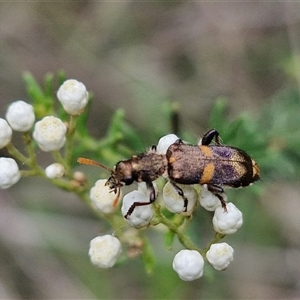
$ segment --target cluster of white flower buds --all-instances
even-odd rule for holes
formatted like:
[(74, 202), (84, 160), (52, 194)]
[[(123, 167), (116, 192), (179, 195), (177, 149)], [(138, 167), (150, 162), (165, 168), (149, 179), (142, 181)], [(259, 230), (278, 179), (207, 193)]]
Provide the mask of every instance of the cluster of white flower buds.
[[(206, 184), (199, 189), (199, 185), (179, 185), (188, 201), (187, 209), (184, 211), (184, 202), (183, 197), (179, 195), (173, 184), (167, 180), (162, 190), (163, 207), (171, 212), (187, 216), (191, 215), (197, 207), (199, 205), (208, 211), (215, 211), (211, 222), (216, 233), (221, 235), (234, 234), (242, 225), (243, 221), (242, 214), (234, 204), (229, 201), (226, 205), (226, 210), (224, 210), (218, 197), (208, 190)], [(176, 254), (173, 261), (173, 268), (182, 280), (189, 281), (199, 278), (203, 275), (204, 259), (216, 270), (223, 270), (227, 268), (229, 264), (233, 259), (233, 248), (226, 243), (212, 243), (204, 258), (198, 251), (185, 249)], [(136, 228), (142, 228), (150, 225), (154, 214), (152, 204), (135, 206), (134, 210), (128, 215), (128, 212), (134, 202), (143, 203), (149, 203), (149, 192), (144, 182), (138, 184), (138, 189), (127, 193), (123, 198), (121, 210), (122, 214), (129, 225)], [(99, 180), (91, 190), (90, 196), (95, 207), (103, 213), (110, 213), (115, 212), (114, 199), (110, 190), (105, 184), (106, 180)], [(179, 138), (175, 134), (170, 134), (161, 138), (157, 146), (156, 151), (161, 154), (165, 154), (169, 146)], [(158, 195), (158, 188), (155, 180), (153, 183), (156, 195)], [(227, 202), (227, 196), (222, 194), (224, 200)], [(116, 255), (112, 255), (114, 260)]]
[[(8, 146), (11, 142), (13, 131), (28, 133), (34, 125), (32, 136), (42, 151), (55, 151), (60, 149), (65, 145), (66, 139), (67, 127), (64, 122), (54, 116), (47, 116), (35, 123), (35, 115), (33, 106), (21, 100), (10, 103), (6, 113), (6, 120), (0, 117), (0, 149)], [(77, 115), (82, 112), (88, 101), (88, 93), (84, 85), (76, 80), (71, 79), (64, 82), (57, 92), (58, 99), (62, 104), (67, 113), (71, 115)], [(15, 184), (20, 179), (21, 175), (18, 165), (13, 158), (2, 157), (0, 160), (0, 188), (5, 189)], [(58, 178), (63, 176), (65, 172), (65, 167), (59, 163), (55, 163), (50, 165), (46, 168), (45, 173), (48, 178)]]
[[(233, 203), (227, 202), (226, 194), (222, 195), (227, 204), (225, 211), (218, 197), (211, 193), (205, 185), (199, 189), (199, 185), (178, 185), (177, 189), (172, 182), (166, 179), (160, 195), (162, 199), (158, 204), (173, 214), (181, 214), (183, 218), (191, 216), (199, 205), (209, 211), (213, 211), (212, 225), (216, 233), (222, 236), (235, 233), (242, 225), (243, 221), (242, 214)], [(13, 149), (11, 142), (13, 131), (21, 132), (28, 137), (31, 130), (33, 139), (41, 150), (55, 154), (65, 145), (67, 138), (68, 125), (55, 116), (49, 115), (36, 122), (36, 119), (33, 106), (20, 100), (12, 103), (8, 108), (6, 114), (6, 119), (0, 118), (0, 149), (5, 147)], [(215, 242), (205, 251), (184, 249), (176, 254), (173, 261), (173, 268), (182, 280), (189, 281), (199, 278), (203, 275), (204, 261), (206, 261), (216, 270), (225, 270), (233, 259), (233, 248), (226, 243)], [(127, 223), (137, 229), (149, 226), (157, 222), (152, 220), (156, 216), (154, 207), (149, 203), (150, 195), (146, 183), (138, 183), (138, 188), (126, 194), (123, 198), (121, 212)], [(108, 268), (114, 265), (121, 253), (121, 243), (117, 237), (109, 235), (95, 237), (90, 243), (89, 255), (92, 263), (101, 268)], [(57, 92), (57, 97), (67, 113), (73, 117), (82, 113), (88, 102), (89, 95), (84, 85), (76, 80), (71, 79), (64, 82)], [(112, 193), (111, 187), (107, 184), (107, 180), (98, 180), (90, 191), (91, 207), (105, 215), (113, 214), (118, 210), (122, 192)], [(21, 174), (17, 162), (12, 158), (0, 157), (0, 189), (7, 189), (19, 181)], [(64, 176), (68, 168), (59, 160), (46, 167), (44, 175), (50, 179), (56, 179)], [(166, 154), (168, 147), (178, 139), (176, 135), (170, 134), (161, 138), (156, 148), (157, 154)], [(156, 197), (159, 193), (158, 184), (154, 181), (153, 186)], [(187, 201), (178, 193), (178, 187), (181, 189)], [(21, 158), (26, 156), (19, 154)]]
[[(35, 120), (35, 116), (33, 107), (22, 100), (18, 100), (10, 104), (7, 110), (6, 115), (6, 120), (0, 117), (0, 148), (3, 148), (9, 145), (11, 142), (13, 131), (22, 132), (26, 132), (30, 130), (33, 125)], [(5, 189), (10, 187), (19, 181), (21, 174), (17, 162), (13, 158), (1, 157), (0, 160), (0, 188)]]

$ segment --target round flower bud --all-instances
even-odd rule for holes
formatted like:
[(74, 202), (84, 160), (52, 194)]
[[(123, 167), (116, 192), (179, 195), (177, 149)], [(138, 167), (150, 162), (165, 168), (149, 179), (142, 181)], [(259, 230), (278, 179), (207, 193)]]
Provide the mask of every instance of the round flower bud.
[(4, 147), (8, 144), (10, 143), (12, 135), (12, 131), (11, 127), (10, 127), (5, 119), (0, 118), (0, 149)]
[(161, 138), (160, 139), (157, 146), (157, 153), (162, 154), (166, 154), (167, 150), (171, 144), (173, 144), (176, 140), (180, 139), (174, 134), (170, 134), (166, 135)]
[[(135, 207), (132, 213), (125, 218), (126, 221), (132, 226), (136, 228), (140, 228), (148, 225), (152, 219), (153, 215), (152, 205), (148, 204), (149, 205), (137, 206)], [(134, 190), (124, 196), (122, 205), (121, 210), (124, 217), (127, 215), (128, 211), (131, 207), (134, 202), (149, 202), (149, 198), (142, 192), (137, 190)]]
[(103, 236), (99, 236), (91, 240), (90, 244), (89, 255), (92, 263), (97, 266), (101, 268), (109, 268), (113, 266), (121, 253), (121, 244), (119, 240), (115, 237), (111, 235), (105, 235)]
[[(216, 208), (222, 205), (218, 197), (211, 192), (203, 185), (199, 194), (199, 201), (200, 205), (208, 211), (215, 211)], [(225, 201), (227, 201), (227, 197), (225, 193), (223, 193), (222, 196)]]
[(225, 243), (220, 243), (212, 244), (210, 248), (207, 252), (206, 255), (207, 259), (212, 266), (218, 271), (225, 270), (233, 259), (234, 250), (231, 246), (224, 242)]
[(121, 193), (119, 197), (114, 193), (110, 192), (111, 191), (109, 187), (105, 185), (107, 181), (106, 179), (102, 179), (97, 181), (90, 191), (90, 197), (94, 207), (103, 213), (108, 214), (115, 212), (117, 207), (118, 201), (122, 196)]
[(63, 177), (64, 173), (65, 173), (65, 169), (63, 165), (59, 163), (54, 163), (50, 165), (45, 169), (46, 176), (49, 178), (59, 178)]
[(66, 112), (72, 115), (78, 115), (82, 113), (84, 109), (88, 102), (89, 95), (84, 84), (74, 79), (71, 79), (67, 80), (62, 84), (57, 92), (57, 97), (58, 99), (62, 104)]
[[(144, 193), (148, 198), (149, 200), (150, 196), (150, 191), (147, 187), (146, 183), (145, 182), (142, 182), (138, 183), (138, 191), (140, 191)], [(158, 195), (158, 191), (159, 193), (157, 184), (154, 180), (152, 183), (154, 188), (156, 198)]]
[(6, 114), (6, 118), (12, 129), (16, 131), (25, 132), (29, 130), (32, 127), (35, 120), (35, 116), (33, 106), (21, 100), (11, 103), (9, 107)]
[(33, 133), (33, 137), (36, 141), (41, 149), (44, 151), (51, 151), (58, 150), (64, 146), (66, 139), (65, 135), (66, 135), (67, 128), (65, 124), (59, 119), (53, 116), (47, 116), (35, 124), (35, 128)]
[(78, 182), (82, 184), (85, 184), (87, 180), (87, 178), (85, 174), (83, 172), (79, 171), (75, 171), (73, 174), (73, 179)]
[(18, 182), (21, 176), (18, 165), (17, 164), (15, 160), (11, 158), (1, 157), (0, 160), (0, 188), (2, 189), (6, 189)]
[(177, 184), (181, 189), (182, 190), (184, 195), (188, 200), (187, 211), (183, 211), (185, 210), (185, 205), (183, 197), (179, 195), (177, 191), (171, 182), (167, 182), (164, 187), (163, 190), (163, 200), (165, 205), (168, 210), (174, 213), (181, 213), (184, 215), (189, 215), (193, 212), (195, 205), (197, 201), (197, 193), (193, 186), (194, 185), (181, 185)]
[(194, 250), (190, 250), (184, 249), (186, 250), (182, 250), (175, 255), (173, 262), (173, 267), (174, 271), (178, 274), (181, 279), (185, 281), (191, 281), (199, 278), (203, 275), (204, 261), (204, 260), (200, 253)]
[(227, 211), (223, 211), (225, 210), (220, 206), (216, 208), (213, 219), (213, 226), (216, 232), (218, 232), (222, 234), (232, 234), (234, 233), (242, 226), (243, 222), (242, 214), (240, 210), (232, 203), (231, 202), (226, 204)]

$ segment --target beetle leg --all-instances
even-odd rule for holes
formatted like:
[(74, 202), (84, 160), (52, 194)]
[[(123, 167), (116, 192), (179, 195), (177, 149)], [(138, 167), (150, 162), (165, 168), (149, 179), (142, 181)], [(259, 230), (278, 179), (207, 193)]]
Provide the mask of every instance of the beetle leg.
[(222, 187), (218, 185), (211, 184), (207, 184), (207, 189), (211, 192), (220, 200), (222, 207), (223, 208), (225, 212), (227, 212), (226, 203), (226, 202), (221, 194), (225, 192), (224, 191)]
[(180, 145), (185, 143), (181, 140), (183, 139), (178, 139), (173, 143), (175, 144), (179, 144)]
[(201, 145), (206, 145), (206, 146), (210, 144), (215, 137), (215, 141), (216, 145), (220, 145), (220, 140), (218, 131), (214, 129), (212, 129), (208, 131), (203, 137), (201, 141)]
[(148, 182), (146, 182), (147, 189), (149, 193), (149, 202), (135, 202), (131, 205), (126, 214), (126, 215), (123, 217), (127, 219), (133, 212), (136, 207), (139, 206), (143, 206), (152, 204), (155, 201), (156, 197), (155, 190), (152, 182), (150, 181)]
[(188, 203), (188, 199), (185, 196), (181, 188), (172, 181), (170, 181), (173, 186), (179, 195), (183, 198), (184, 202), (183, 212), (186, 212), (187, 210)]
[(150, 149), (152, 153), (153, 152), (156, 152), (157, 150), (157, 146), (156, 145), (152, 145)]

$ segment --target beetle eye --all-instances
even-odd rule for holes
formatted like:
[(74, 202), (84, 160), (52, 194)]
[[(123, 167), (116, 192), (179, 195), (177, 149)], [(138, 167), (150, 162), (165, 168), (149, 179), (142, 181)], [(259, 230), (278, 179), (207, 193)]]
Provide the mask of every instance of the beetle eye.
[(134, 179), (131, 177), (126, 177), (121, 180), (121, 181), (125, 183), (125, 185), (129, 185), (133, 183)]

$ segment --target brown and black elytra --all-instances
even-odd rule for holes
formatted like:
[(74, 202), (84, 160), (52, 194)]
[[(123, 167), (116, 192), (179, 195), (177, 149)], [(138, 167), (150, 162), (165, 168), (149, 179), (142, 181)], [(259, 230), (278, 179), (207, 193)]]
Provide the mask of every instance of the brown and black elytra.
[[(118, 200), (120, 187), (124, 185), (129, 185), (135, 182), (145, 182), (149, 191), (149, 202), (134, 202), (124, 217), (126, 218), (131, 215), (136, 206), (141, 206), (148, 205), (154, 202), (156, 198), (155, 192), (152, 181), (156, 180), (159, 176), (166, 176), (170, 181), (178, 193), (184, 200), (184, 204), (183, 211), (186, 211), (188, 202), (182, 190), (177, 184), (196, 184), (207, 185), (208, 190), (217, 196), (220, 200), (223, 208), (226, 210), (226, 203), (221, 195), (224, 191), (222, 186), (232, 187), (234, 188), (247, 186), (259, 179), (259, 168), (255, 161), (244, 151), (240, 149), (220, 144), (219, 134), (214, 128), (205, 134), (202, 139), (200, 145), (190, 145), (185, 143), (179, 139), (168, 147), (166, 154), (158, 154), (154, 145), (149, 152), (134, 156), (127, 160), (118, 162), (114, 169), (112, 170), (96, 162), (82, 158), (77, 159), (79, 163), (97, 165), (104, 168), (109, 171), (111, 175), (106, 183), (113, 192), (118, 193), (117, 200)], [(215, 145), (210, 145), (213, 139), (215, 139)]]
[[(199, 146), (185, 144), (179, 139), (169, 147), (166, 154), (168, 162), (168, 176), (172, 183), (187, 184), (206, 184), (209, 191), (213, 192), (220, 200), (224, 208), (226, 208), (226, 203), (221, 195), (224, 191), (222, 186), (232, 187), (234, 188), (247, 186), (259, 179), (259, 168), (255, 161), (243, 150), (233, 147), (221, 145), (219, 139), (219, 135), (217, 131), (213, 129), (204, 135)], [(210, 144), (215, 137), (215, 146)]]

